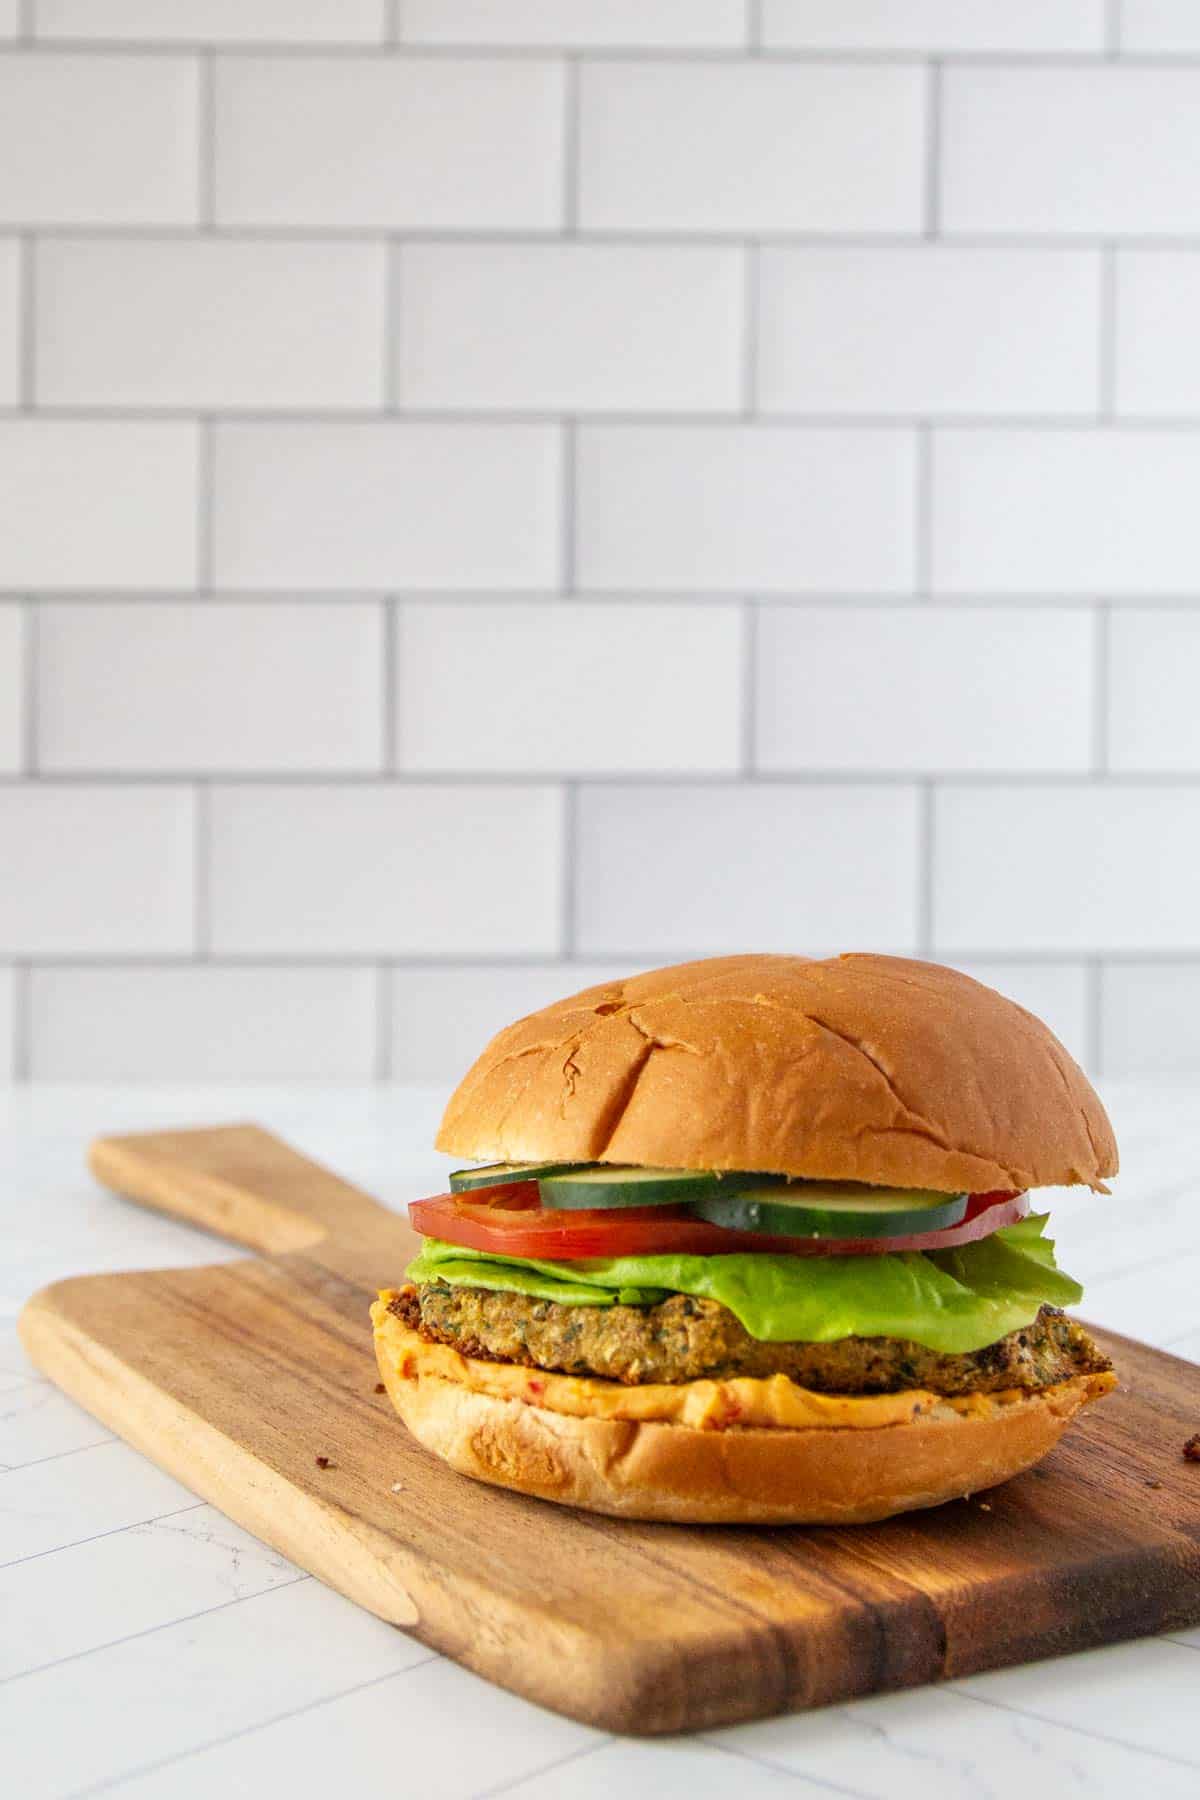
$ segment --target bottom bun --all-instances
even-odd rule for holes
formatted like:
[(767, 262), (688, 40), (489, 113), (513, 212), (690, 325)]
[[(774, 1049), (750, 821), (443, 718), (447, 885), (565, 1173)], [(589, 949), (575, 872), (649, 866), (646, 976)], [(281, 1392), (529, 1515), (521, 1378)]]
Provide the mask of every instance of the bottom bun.
[(865, 1523), (972, 1494), (1003, 1482), (1033, 1466), (1055, 1445), (1076, 1412), (1115, 1385), (1111, 1374), (1084, 1375), (973, 1416), (942, 1409), (905, 1423), (861, 1428), (753, 1428), (699, 1429), (673, 1423), (582, 1417), (479, 1391), (461, 1382), (408, 1372), (404, 1359), (391, 1353), (385, 1333), (377, 1331), (378, 1364), (389, 1396), (407, 1427), (422, 1445), (465, 1476), (555, 1502), (626, 1518), (684, 1523), (805, 1524)]

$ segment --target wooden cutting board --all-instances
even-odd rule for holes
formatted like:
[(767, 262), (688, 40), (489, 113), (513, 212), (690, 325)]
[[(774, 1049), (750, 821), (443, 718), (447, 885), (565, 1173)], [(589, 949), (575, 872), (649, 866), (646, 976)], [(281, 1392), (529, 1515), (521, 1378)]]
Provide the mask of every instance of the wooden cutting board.
[(397, 1282), (416, 1241), (398, 1217), (254, 1125), (101, 1140), (91, 1165), (106, 1186), (263, 1253), (230, 1266), (68, 1279), (33, 1297), (21, 1317), (21, 1336), (35, 1364), (112, 1429), (269, 1544), (363, 1606), (503, 1686), (590, 1724), (638, 1734), (690, 1729), (832, 1702), (1200, 1622), (1200, 1466), (1182, 1459), (1182, 1443), (1200, 1428), (1200, 1368), (1136, 1343), (1098, 1333), (1119, 1365), (1123, 1391), (1087, 1411), (1061, 1446), (1033, 1472), (981, 1497), (869, 1527), (761, 1530), (633, 1524), (595, 1517), (469, 1482), (431, 1458), (411, 1439), (377, 1387), (367, 1312), (376, 1287)]

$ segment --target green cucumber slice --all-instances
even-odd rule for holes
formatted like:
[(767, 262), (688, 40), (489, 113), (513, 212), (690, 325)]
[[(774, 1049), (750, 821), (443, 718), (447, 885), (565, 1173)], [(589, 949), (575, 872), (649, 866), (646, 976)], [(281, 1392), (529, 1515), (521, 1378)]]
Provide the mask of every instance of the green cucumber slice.
[(696, 1213), (711, 1223), (734, 1229), (781, 1236), (844, 1239), (869, 1239), (915, 1235), (945, 1229), (960, 1222), (967, 1210), (968, 1196), (920, 1190), (878, 1188), (850, 1182), (813, 1182), (797, 1182), (784, 1188), (758, 1183), (726, 1188), (717, 1194), (703, 1194), (693, 1203)]
[(543, 1206), (554, 1209), (604, 1209), (693, 1203), (720, 1190), (721, 1178), (711, 1172), (615, 1165), (590, 1165), (539, 1176), (539, 1191)]
[(527, 1180), (536, 1180), (543, 1175), (569, 1169), (573, 1165), (548, 1163), (514, 1164), (499, 1163), (491, 1165), (457, 1170), (450, 1173), (449, 1182), (451, 1192), (464, 1192), (483, 1187)]

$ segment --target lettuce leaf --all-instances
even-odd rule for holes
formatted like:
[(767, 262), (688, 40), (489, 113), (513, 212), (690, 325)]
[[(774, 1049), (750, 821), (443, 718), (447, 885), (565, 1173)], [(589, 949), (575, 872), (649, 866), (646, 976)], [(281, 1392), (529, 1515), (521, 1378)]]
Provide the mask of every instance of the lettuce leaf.
[(913, 1341), (942, 1354), (960, 1354), (979, 1349), (1032, 1322), (1042, 1304), (1073, 1305), (1083, 1296), (1081, 1286), (1056, 1268), (1053, 1241), (1043, 1236), (1047, 1215), (1033, 1215), (982, 1240), (946, 1251), (845, 1257), (799, 1257), (762, 1252), (718, 1256), (662, 1255), (561, 1262), (508, 1258), (429, 1239), (406, 1272), (409, 1280), (512, 1291), (568, 1305), (652, 1305), (674, 1292), (713, 1299), (732, 1311), (752, 1337), (765, 1342), (831, 1342), (849, 1336), (882, 1336)]

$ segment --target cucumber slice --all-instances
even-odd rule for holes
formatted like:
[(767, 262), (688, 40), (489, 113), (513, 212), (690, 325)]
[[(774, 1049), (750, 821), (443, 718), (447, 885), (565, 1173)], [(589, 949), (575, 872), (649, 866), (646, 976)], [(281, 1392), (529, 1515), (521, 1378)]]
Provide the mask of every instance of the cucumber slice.
[(516, 1164), (499, 1163), (480, 1167), (460, 1169), (450, 1173), (449, 1182), (451, 1192), (463, 1192), (478, 1188), (526, 1180), (537, 1180), (540, 1176), (569, 1169), (573, 1165), (546, 1163)]
[(917, 1190), (879, 1188), (850, 1182), (797, 1182), (782, 1188), (754, 1182), (736, 1188), (730, 1185), (718, 1194), (703, 1194), (693, 1203), (696, 1213), (711, 1223), (734, 1229), (781, 1236), (853, 1240), (908, 1236), (941, 1230), (959, 1223), (967, 1210), (968, 1196)]
[(539, 1191), (543, 1207), (555, 1209), (604, 1209), (692, 1203), (719, 1191), (722, 1177), (702, 1171), (615, 1165), (590, 1165), (539, 1176)]

